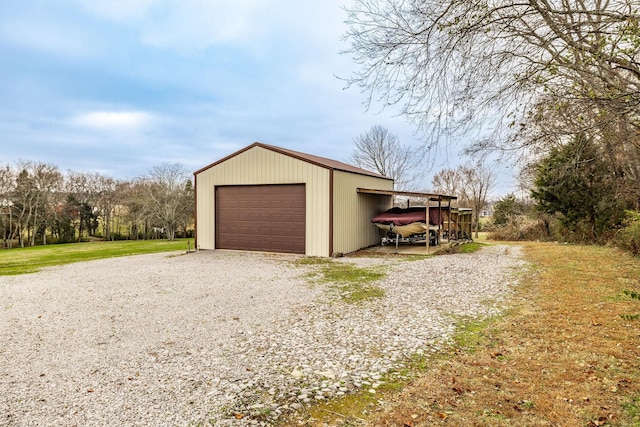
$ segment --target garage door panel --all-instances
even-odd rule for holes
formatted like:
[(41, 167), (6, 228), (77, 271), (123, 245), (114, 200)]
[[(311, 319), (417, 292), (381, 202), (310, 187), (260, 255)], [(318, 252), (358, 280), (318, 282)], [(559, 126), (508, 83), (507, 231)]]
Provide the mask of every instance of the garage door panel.
[(216, 247), (222, 249), (238, 249), (242, 250), (299, 253), (305, 254), (306, 193), (304, 184), (286, 185), (240, 186), (222, 186), (216, 188)]
[(281, 235), (287, 237), (291, 237), (295, 236), (295, 231), (289, 228), (285, 228), (281, 230)]
[(287, 224), (294, 223), (295, 221), (295, 215), (291, 214), (283, 214), (282, 216), (281, 223), (283, 224)]

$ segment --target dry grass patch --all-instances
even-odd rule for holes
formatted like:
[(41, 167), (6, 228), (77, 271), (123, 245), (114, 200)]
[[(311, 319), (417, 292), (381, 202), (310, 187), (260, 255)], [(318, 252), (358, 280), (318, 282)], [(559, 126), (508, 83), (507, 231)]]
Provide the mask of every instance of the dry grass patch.
[(465, 322), (459, 330), (457, 343), (446, 356), (432, 359), (416, 378), (399, 393), (384, 393), (382, 404), (369, 404), (367, 411), (350, 414), (349, 404), (335, 410), (343, 415), (308, 421), (305, 425), (357, 425), (418, 427), (435, 425), (478, 426), (640, 426), (640, 322), (628, 316), (640, 312), (640, 301), (631, 297), (628, 292), (640, 292), (640, 261), (609, 248), (561, 245), (549, 243), (523, 243), (526, 258), (535, 266), (518, 289), (509, 312), (489, 322)]
[(623, 290), (640, 289), (640, 262), (608, 248), (543, 244), (525, 244), (525, 254), (538, 268), (520, 289), (511, 312), (483, 332), (485, 342), (472, 350), (459, 349), (453, 357), (436, 363), (375, 421), (374, 425), (402, 425), (419, 426), (440, 423), (456, 425), (557, 426), (640, 425), (638, 401), (640, 394), (640, 323), (627, 321), (623, 316), (637, 311), (637, 303), (624, 296)]

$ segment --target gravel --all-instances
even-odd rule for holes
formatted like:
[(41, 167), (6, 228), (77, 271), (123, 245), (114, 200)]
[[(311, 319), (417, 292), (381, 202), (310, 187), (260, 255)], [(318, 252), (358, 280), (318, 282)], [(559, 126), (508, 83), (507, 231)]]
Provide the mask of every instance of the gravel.
[(282, 414), (302, 409), (305, 405), (362, 389), (374, 394), (388, 373), (399, 369), (410, 356), (438, 351), (451, 335), (456, 316), (480, 317), (498, 313), (522, 263), (518, 247), (495, 245), (473, 254), (440, 256), (414, 261), (391, 258), (344, 258), (337, 260), (365, 267), (384, 265), (387, 276), (376, 284), (385, 290), (385, 297), (350, 305), (336, 298), (329, 284), (311, 281), (306, 275), (315, 267), (295, 266), (296, 256), (217, 251), (204, 251), (188, 255), (152, 254), (52, 267), (31, 275), (0, 277), (0, 426), (80, 426), (89, 425), (156, 426), (208, 425), (223, 426), (268, 425)]

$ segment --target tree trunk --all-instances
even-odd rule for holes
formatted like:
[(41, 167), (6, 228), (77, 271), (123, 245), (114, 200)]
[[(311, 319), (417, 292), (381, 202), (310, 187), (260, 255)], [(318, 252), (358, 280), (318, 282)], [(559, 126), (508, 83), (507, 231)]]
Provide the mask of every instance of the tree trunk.
[(475, 234), (475, 238), (478, 239), (479, 235), (479, 230), (478, 232), (479, 226), (479, 212), (476, 208), (476, 212), (474, 213), (475, 221), (474, 227), (476, 228), (474, 230)]

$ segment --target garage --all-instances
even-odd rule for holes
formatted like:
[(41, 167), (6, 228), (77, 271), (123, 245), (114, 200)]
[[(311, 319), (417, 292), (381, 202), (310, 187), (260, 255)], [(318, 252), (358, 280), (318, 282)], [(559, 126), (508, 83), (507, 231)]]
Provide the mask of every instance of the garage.
[(369, 220), (377, 214), (391, 207), (392, 198), (385, 195), (358, 192), (358, 188), (393, 191), (393, 179), (329, 158), (256, 142), (194, 172), (196, 207), (195, 225), (196, 231), (196, 247), (200, 250), (237, 250), (303, 254), (310, 256), (328, 257), (378, 244), (380, 239), (377, 229)]
[(215, 188), (216, 223), (216, 248), (227, 249), (305, 254), (305, 240), (306, 196), (304, 184), (280, 184), (274, 185), (219, 186)]

